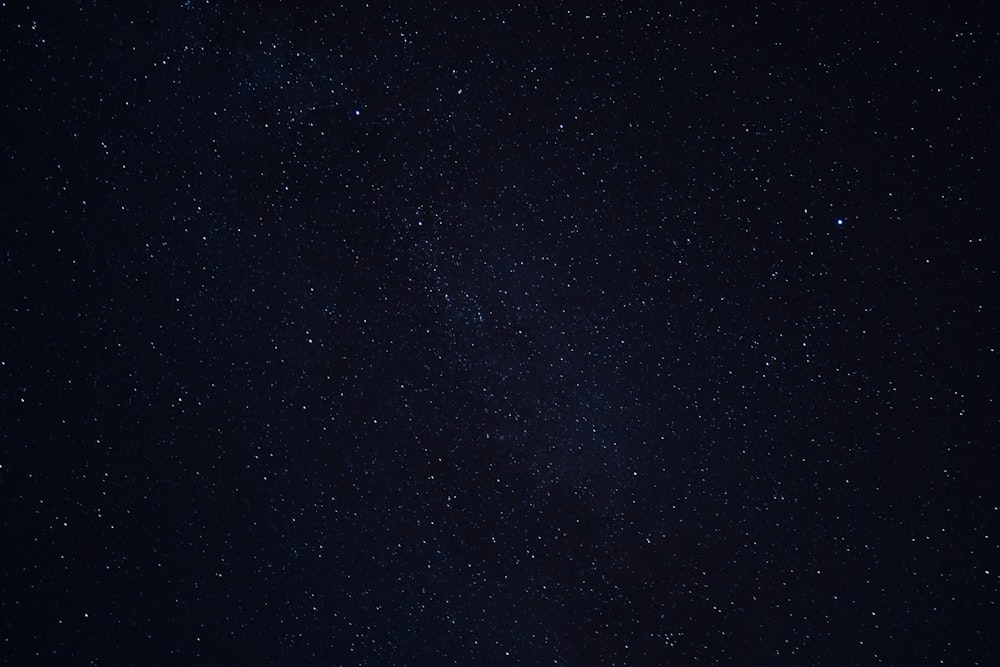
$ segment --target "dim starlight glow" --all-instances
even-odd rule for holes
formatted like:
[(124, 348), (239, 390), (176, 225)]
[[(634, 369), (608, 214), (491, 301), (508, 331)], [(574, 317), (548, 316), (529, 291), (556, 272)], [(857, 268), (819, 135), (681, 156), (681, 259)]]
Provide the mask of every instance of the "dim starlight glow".
[(136, 664), (163, 653), (179, 664), (467, 665), (834, 664), (994, 664), (1000, 652), (995, 529), (998, 519), (990, 290), (995, 276), (989, 160), (995, 107), (983, 103), (1000, 48), (984, 17), (963, 9), (838, 3), (754, 3), (753, 11), (698, 3), (668, 12), (644, 2), (595, 14), (545, 3), (471, 3), (441, 12), (405, 3), (222, 3), (187, 0), (156, 3), (1, 3), (5, 179), (0, 374), (4, 563), (0, 593), (4, 664)]

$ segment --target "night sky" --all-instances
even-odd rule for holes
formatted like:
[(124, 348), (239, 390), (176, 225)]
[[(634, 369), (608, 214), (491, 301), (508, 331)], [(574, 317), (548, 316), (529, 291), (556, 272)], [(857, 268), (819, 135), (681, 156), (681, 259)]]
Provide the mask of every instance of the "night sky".
[(998, 251), (996, 132), (1000, 37), (992, 4), (882, 9), (870, 3), (674, 3), (505, 3), (489, 9), (396, 2), (347, 3), (105, 2), (33, 3), (0, 1), (0, 502), (0, 661), (6, 664), (339, 665), (986, 665), (1000, 653), (1000, 502), (997, 393)]

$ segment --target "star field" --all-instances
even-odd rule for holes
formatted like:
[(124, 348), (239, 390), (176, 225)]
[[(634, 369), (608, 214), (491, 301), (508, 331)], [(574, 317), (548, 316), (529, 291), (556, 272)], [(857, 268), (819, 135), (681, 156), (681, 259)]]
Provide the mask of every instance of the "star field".
[(142, 8), (123, 3), (0, 3), (4, 210), (0, 236), (0, 493), (4, 502), (0, 610), (0, 662), (7, 664), (581, 665), (740, 664), (771, 665), (988, 664), (999, 648), (1000, 494), (997, 487), (995, 146), (997, 31), (989, 11), (886, 9), (863, 5), (589, 7), (560, 3), (481, 8), (371, 3), (322, 8), (187, 0)]

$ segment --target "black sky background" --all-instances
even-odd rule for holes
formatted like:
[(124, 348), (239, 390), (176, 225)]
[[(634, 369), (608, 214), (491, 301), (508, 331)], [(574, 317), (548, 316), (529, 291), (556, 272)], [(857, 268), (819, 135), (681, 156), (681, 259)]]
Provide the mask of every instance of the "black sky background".
[(810, 4), (530, 4), (488, 8), (387, 2), (344, 5), (164, 2), (0, 4), (3, 158), (0, 350), (0, 492), (4, 501), (0, 590), (0, 654), (6, 664), (612, 665), (679, 664), (989, 664), (1000, 637), (996, 412), (996, 18), (994, 8)]

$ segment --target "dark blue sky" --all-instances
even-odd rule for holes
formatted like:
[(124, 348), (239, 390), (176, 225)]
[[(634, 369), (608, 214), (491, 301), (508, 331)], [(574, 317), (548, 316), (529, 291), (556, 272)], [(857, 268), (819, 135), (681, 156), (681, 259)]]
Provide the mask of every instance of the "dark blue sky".
[(1000, 67), (993, 11), (904, 9), (806, 3), (715, 8), (644, 4), (588, 9), (565, 3), (485, 9), (374, 4), (334, 8), (189, 1), (138, 8), (131, 3), (7, 3), (0, 7), (4, 210), (0, 236), (0, 492), (4, 503), (0, 603), (0, 652), (10, 664), (581, 665), (726, 664), (809, 665), (986, 664), (998, 649), (996, 378), (995, 72)]

